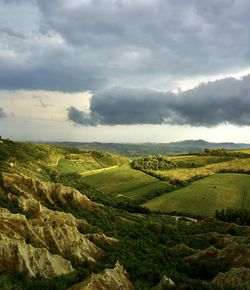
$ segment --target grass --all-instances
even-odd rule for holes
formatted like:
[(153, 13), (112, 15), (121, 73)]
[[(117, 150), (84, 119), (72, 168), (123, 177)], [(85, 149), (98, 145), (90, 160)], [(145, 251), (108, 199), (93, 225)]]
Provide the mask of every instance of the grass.
[(183, 181), (187, 181), (193, 177), (202, 175), (203, 176), (209, 176), (214, 174), (223, 169), (230, 170), (230, 169), (235, 170), (250, 170), (250, 158), (245, 158), (243, 159), (235, 159), (230, 161), (212, 164), (207, 165), (202, 167), (192, 168), (180, 168), (168, 170), (159, 170), (153, 171), (156, 173), (160, 175), (168, 177), (171, 179), (175, 179)]
[(124, 196), (130, 199), (134, 200), (138, 200), (143, 199), (150, 196), (150, 197), (170, 191), (174, 189), (172, 185), (161, 181), (142, 172), (133, 169), (128, 165), (124, 165), (119, 167), (115, 168), (99, 173), (90, 175), (83, 178), (84, 182), (88, 184), (96, 187), (105, 193), (113, 195), (115, 197)]
[(217, 174), (195, 182), (179, 190), (162, 195), (144, 203), (143, 205), (151, 210), (156, 211), (168, 212), (175, 211), (185, 214), (190, 214), (204, 216), (213, 216), (216, 209), (220, 210), (228, 207), (250, 209), (250, 176), (243, 174), (237, 174)]

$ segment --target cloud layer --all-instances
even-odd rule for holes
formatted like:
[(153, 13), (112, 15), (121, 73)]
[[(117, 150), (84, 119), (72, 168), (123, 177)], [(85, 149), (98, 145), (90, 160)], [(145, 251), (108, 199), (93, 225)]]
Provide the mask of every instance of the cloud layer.
[(250, 125), (250, 74), (239, 80), (232, 78), (228, 78), (200, 85), (194, 89), (176, 94), (168, 92), (164, 93), (146, 89), (133, 89), (115, 88), (99, 92), (93, 95), (90, 101), (90, 112), (88, 113), (80, 110), (72, 106), (68, 108), (68, 118), (72, 121), (77, 124), (88, 126), (95, 126), (99, 124), (106, 125), (121, 125), (144, 124), (172, 124), (181, 125), (188, 124), (194, 126), (202, 126), (211, 127), (223, 123), (229, 123), (239, 125)]
[(91, 90), (95, 91), (109, 87), (141, 87), (142, 82), (147, 88), (162, 89), (169, 89), (174, 80), (187, 77), (191, 78), (202, 75), (210, 75), (247, 68), (250, 64), (249, 36), (250, 18), (250, 2), (246, 0), (216, 0), (212, 1), (182, 0), (175, 1), (169, 0), (122, 0), (118, 1), (108, 0), (30, 0), (24, 1), (13, 0), (9, 1), (0, 1), (1, 20), (0, 35), (0, 89), (34, 89), (69, 91)]

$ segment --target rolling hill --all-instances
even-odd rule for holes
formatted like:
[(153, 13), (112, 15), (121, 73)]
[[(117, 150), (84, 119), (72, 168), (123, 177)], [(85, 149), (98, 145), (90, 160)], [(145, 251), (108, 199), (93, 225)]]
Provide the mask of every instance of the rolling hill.
[[(153, 213), (138, 204), (150, 198), (145, 205), (154, 210), (168, 211), (172, 207), (188, 214), (214, 215), (214, 210), (218, 207), (230, 206), (245, 209), (249, 208), (249, 175), (236, 173), (216, 174), (192, 183), (185, 187), (175, 187), (145, 173), (130, 167), (131, 159), (106, 152), (89, 151), (48, 145), (15, 142), (1, 139), (0, 146), (0, 288), (4, 290), (16, 289), (21, 290), (78, 290), (87, 288), (93, 290), (116, 290), (121, 289), (132, 290), (161, 290), (167, 288), (179, 289), (218, 290), (227, 285), (234, 289), (243, 289), (243, 285), (249, 285), (249, 233), (249, 212), (245, 211), (242, 219), (235, 218), (231, 220), (245, 226), (209, 218), (195, 220), (169, 216), (163, 213)], [(221, 164), (224, 158), (198, 156), (188, 157), (184, 156), (173, 159), (180, 166), (187, 165), (187, 158), (198, 166), (197, 170), (203, 168), (205, 163), (218, 162), (209, 165)], [(247, 158), (229, 160), (223, 163), (234, 161), (244, 162)]]
[(250, 209), (250, 176), (243, 174), (217, 174), (195, 182), (181, 189), (160, 196), (146, 202), (143, 205), (153, 211), (169, 212), (173, 212), (175, 211), (184, 214), (188, 214), (204, 216), (213, 216), (216, 210), (221, 210), (228, 207), (233, 208), (239, 208)]
[(174, 190), (175, 187), (166, 182), (163, 182), (140, 171), (134, 170), (128, 165), (124, 165), (119, 167), (113, 168), (110, 170), (92, 174), (83, 178), (83, 182), (96, 187), (105, 193), (111, 195), (115, 198), (120, 199), (125, 197), (126, 198), (137, 203), (140, 201), (149, 199), (154, 196), (168, 192)]
[(224, 148), (229, 150), (234, 149), (239, 149), (250, 148), (250, 144), (236, 143), (213, 143), (202, 140), (187, 140), (183, 141), (167, 143), (134, 143), (136, 144), (128, 143), (117, 143), (85, 142), (48, 142), (46, 143), (58, 146), (72, 147), (76, 147), (82, 150), (93, 150), (114, 152), (131, 157), (140, 156), (160, 154), (166, 155), (175, 154), (186, 154), (190, 152), (196, 153), (199, 152), (203, 152), (205, 148)]

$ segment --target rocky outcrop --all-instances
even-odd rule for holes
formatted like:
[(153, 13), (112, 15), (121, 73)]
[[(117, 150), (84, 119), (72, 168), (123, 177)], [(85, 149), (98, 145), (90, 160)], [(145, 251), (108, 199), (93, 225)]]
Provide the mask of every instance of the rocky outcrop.
[(215, 248), (215, 247), (212, 246), (204, 250), (199, 250), (195, 253), (192, 255), (185, 258), (183, 258), (192, 261), (200, 261), (205, 260), (218, 259), (218, 258), (220, 251), (220, 250)]
[(51, 252), (51, 253), (60, 255), (65, 258), (72, 261), (76, 264), (81, 264), (86, 260), (89, 262), (94, 264), (99, 257), (105, 253), (84, 235), (77, 230), (78, 222), (71, 214), (56, 212), (49, 210), (44, 210), (39, 213), (37, 218), (27, 220), (24, 215), (16, 214), (12, 214), (6, 209), (0, 211), (0, 222), (1, 220), (0, 233), (1, 233), (10, 238), (18, 240), (25, 241), (33, 246), (37, 248), (44, 248)]
[(244, 237), (240, 236), (233, 236), (227, 233), (228, 234), (223, 234), (215, 232), (210, 232), (208, 233), (196, 234), (195, 237), (199, 237), (203, 238), (209, 242), (211, 244), (225, 244), (225, 245), (235, 241), (239, 241), (244, 239)]
[(200, 221), (199, 222), (198, 224), (202, 226), (207, 226), (205, 227), (211, 226), (215, 227), (216, 226), (223, 228), (225, 233), (232, 233), (240, 231), (240, 232), (245, 234), (248, 235), (250, 234), (250, 227), (248, 226), (241, 226), (234, 223), (230, 223), (221, 221), (216, 219), (212, 217), (208, 218), (207, 218)]
[[(18, 201), (20, 207), (27, 213), (30, 218), (28, 220), (25, 215), (19, 214), (12, 214), (6, 209), (0, 209), (0, 233), (1, 237), (0, 260), (0, 270), (8, 264), (7, 270), (12, 271), (25, 271), (31, 276), (38, 274), (47, 277), (62, 275), (74, 271), (71, 262), (75, 265), (82, 265), (85, 260), (92, 264), (96, 264), (98, 259), (104, 254), (104, 251), (95, 245), (92, 241), (101, 240), (108, 243), (113, 243), (117, 240), (108, 237), (101, 233), (98, 228), (93, 227), (84, 220), (75, 218), (72, 214), (61, 211), (55, 211), (47, 208), (47, 206), (61, 208), (73, 203), (83, 210), (89, 207), (98, 207), (101, 206), (91, 201), (84, 195), (73, 188), (63, 186), (63, 185), (44, 182), (18, 174), (8, 173), (4, 173), (3, 176), (4, 187), (1, 189), (3, 194), (10, 199), (14, 199)], [(83, 234), (77, 229), (79, 229), (85, 233), (91, 227), (99, 232), (91, 235)]]
[(73, 202), (79, 206), (83, 208), (94, 206), (100, 206), (100, 205), (90, 200), (86, 196), (82, 194), (77, 190), (71, 187), (68, 187), (58, 183), (50, 183), (42, 181), (19, 174), (9, 173), (4, 173), (3, 175), (4, 187), (11, 192), (19, 196), (22, 196), (27, 199), (32, 197), (37, 200), (53, 206), (56, 205), (62, 207), (69, 204)]
[(250, 269), (242, 267), (240, 268), (233, 268), (228, 271), (229, 272), (224, 273), (220, 273), (215, 277), (211, 283), (212, 284), (214, 284), (221, 289), (225, 289), (228, 288), (238, 290), (246, 289), (244, 290), (250, 290)]
[(225, 247), (221, 250), (217, 249), (212, 246), (204, 250), (201, 250), (192, 255), (185, 258), (186, 259), (191, 261), (214, 260), (223, 262), (232, 267), (250, 267), (250, 245), (249, 243), (239, 242), (235, 242), (237, 241), (230, 243)]
[(183, 243), (179, 244), (177, 244), (173, 247), (171, 249), (172, 252), (186, 254), (190, 254), (188, 255), (195, 253), (196, 251), (185, 244)]
[(23, 240), (13, 239), (1, 233), (0, 236), (0, 270), (15, 272), (26, 272), (28, 275), (33, 276), (40, 275), (46, 278), (68, 274), (73, 272), (74, 270), (70, 262), (64, 259), (60, 256), (51, 254), (47, 249), (43, 248), (36, 248), (29, 244), (28, 244)]
[(222, 249), (219, 255), (219, 259), (226, 262), (234, 267), (241, 267), (245, 266), (250, 268), (250, 243), (240, 243), (234, 242), (229, 244), (223, 249)]
[(170, 278), (164, 275), (161, 280), (159, 284), (155, 287), (159, 290), (163, 290), (176, 288), (174, 287), (176, 286), (174, 282), (171, 278)]
[(128, 275), (122, 266), (117, 262), (114, 269), (106, 269), (102, 272), (98, 274), (92, 274), (92, 276), (84, 281), (75, 285), (68, 289), (69, 290), (130, 290), (134, 288), (132, 284), (129, 279)]
[(100, 241), (104, 242), (108, 244), (112, 244), (118, 242), (118, 239), (106, 236), (105, 234), (85, 234), (85, 237), (89, 239), (95, 241), (93, 242), (98, 241)]

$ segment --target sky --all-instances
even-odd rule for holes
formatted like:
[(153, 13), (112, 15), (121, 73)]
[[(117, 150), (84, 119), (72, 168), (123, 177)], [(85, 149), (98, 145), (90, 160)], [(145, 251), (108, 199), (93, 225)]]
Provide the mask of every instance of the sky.
[(132, 143), (147, 142), (168, 142), (189, 139), (204, 139), (211, 142), (239, 142), (250, 143), (250, 2), (246, 0), (214, 0), (208, 1), (190, 0), (5, 0), (0, 1), (0, 135), (5, 138), (24, 141), (73, 141), (88, 142), (92, 141)]

